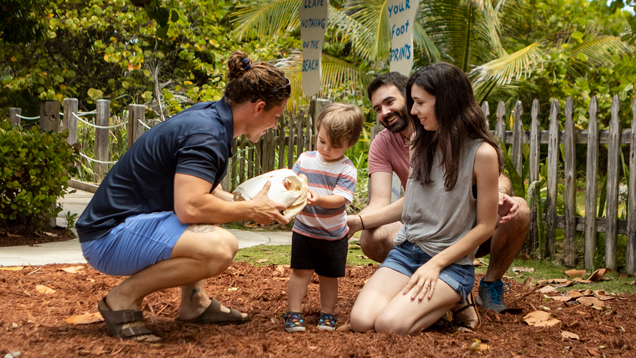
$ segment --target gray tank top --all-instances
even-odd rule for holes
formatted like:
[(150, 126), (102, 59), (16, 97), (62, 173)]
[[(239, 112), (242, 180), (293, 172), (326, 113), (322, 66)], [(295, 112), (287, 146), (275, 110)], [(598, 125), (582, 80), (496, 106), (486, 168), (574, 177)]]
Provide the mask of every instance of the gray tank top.
[[(432, 183), (425, 185), (409, 177), (405, 193), (405, 200), (402, 218), (403, 226), (394, 241), (396, 246), (406, 241), (414, 243), (431, 256), (434, 256), (453, 244), (467, 233), (476, 225), (477, 211), (476, 201), (472, 192), (472, 176), (476, 151), (483, 141), (482, 139), (465, 141), (456, 186), (450, 191), (446, 191), (444, 187), (444, 168), (440, 166), (442, 156), (437, 152), (431, 170)], [(454, 263), (462, 265), (472, 265), (477, 248)]]

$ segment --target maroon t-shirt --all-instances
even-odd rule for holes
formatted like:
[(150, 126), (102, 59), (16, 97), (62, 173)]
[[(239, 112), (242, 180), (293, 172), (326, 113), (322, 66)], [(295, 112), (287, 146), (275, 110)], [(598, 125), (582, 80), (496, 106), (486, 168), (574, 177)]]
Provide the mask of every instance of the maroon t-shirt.
[(369, 175), (376, 172), (385, 172), (390, 173), (395, 172), (401, 181), (403, 188), (406, 188), (409, 170), (409, 146), (404, 143), (404, 139), (400, 133), (393, 133), (386, 129), (384, 129), (376, 135), (371, 144), (368, 158), (369, 170)]

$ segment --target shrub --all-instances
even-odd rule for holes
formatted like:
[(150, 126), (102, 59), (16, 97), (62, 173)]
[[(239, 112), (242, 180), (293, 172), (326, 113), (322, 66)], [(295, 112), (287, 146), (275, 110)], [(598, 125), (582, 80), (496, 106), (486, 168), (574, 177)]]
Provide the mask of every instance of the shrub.
[(54, 205), (58, 196), (63, 196), (67, 187), (70, 176), (76, 174), (76, 167), (79, 157), (77, 148), (73, 148), (66, 143), (67, 131), (62, 134), (52, 133), (40, 133), (36, 126), (27, 129), (4, 122), (0, 124), (0, 224), (25, 233), (32, 232), (45, 226), (50, 218), (56, 216), (63, 209), (59, 206)]

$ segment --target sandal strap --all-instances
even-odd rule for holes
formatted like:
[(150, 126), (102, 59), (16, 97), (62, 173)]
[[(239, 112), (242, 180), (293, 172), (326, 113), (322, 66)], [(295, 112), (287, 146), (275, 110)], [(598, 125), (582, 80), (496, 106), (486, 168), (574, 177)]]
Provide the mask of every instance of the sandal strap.
[[(102, 316), (108, 316), (108, 320), (113, 323), (118, 324), (123, 324), (130, 323), (138, 321), (143, 321), (144, 319), (142, 311), (126, 310), (122, 310), (120, 311), (107, 311), (101, 312)], [(103, 318), (106, 319), (106, 317)]]
[(142, 326), (133, 326), (125, 328), (124, 328), (120, 330), (118, 336), (122, 338), (130, 338), (145, 335), (153, 334), (154, 333), (147, 328), (148, 327)]

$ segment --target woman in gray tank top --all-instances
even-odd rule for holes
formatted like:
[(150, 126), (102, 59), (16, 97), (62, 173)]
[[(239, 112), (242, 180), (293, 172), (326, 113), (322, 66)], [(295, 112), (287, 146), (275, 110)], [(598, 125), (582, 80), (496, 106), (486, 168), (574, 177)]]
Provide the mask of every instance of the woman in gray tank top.
[(378, 270), (370, 279), (358, 296), (351, 313), (351, 327), (355, 332), (372, 330), (402, 334), (417, 333), (433, 324), (457, 303), (469, 301), (474, 283), (473, 257), (478, 246), (493, 235), (497, 219), (498, 197), (498, 178), (503, 166), (503, 157), (492, 135), (488, 130), (483, 113), (476, 101), (468, 78), (457, 66), (439, 62), (420, 69), (410, 77), (407, 87), (407, 104), (410, 114), (416, 117), (416, 131), (411, 141), (411, 172), (404, 197), (382, 210), (365, 215), (364, 224), (374, 227), (401, 219), (404, 225), (395, 239), (395, 246)]

